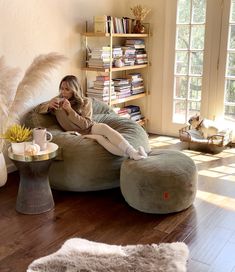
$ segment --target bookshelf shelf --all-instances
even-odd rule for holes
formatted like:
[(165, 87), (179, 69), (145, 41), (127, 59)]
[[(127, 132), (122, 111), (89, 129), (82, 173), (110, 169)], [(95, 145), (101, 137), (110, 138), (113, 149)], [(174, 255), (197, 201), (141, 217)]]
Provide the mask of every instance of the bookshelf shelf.
[(82, 34), (83, 36), (90, 37), (111, 37), (128, 38), (144, 38), (148, 37), (148, 34), (146, 33), (142, 34), (132, 33), (103, 33), (97, 32), (99, 33), (91, 32), (86, 32)]
[(103, 68), (87, 67), (83, 67), (82, 70), (98, 72), (106, 72), (106, 73), (110, 72), (111, 69), (114, 72), (119, 71), (133, 70), (138, 69), (145, 68), (149, 65), (145, 64), (144, 64), (142, 65), (127, 66), (119, 67), (113, 67), (110, 69), (111, 68)]
[(114, 105), (127, 102), (130, 101), (142, 98), (146, 96), (148, 94), (144, 93), (142, 93), (140, 94), (132, 95), (128, 97), (120, 99), (111, 100), (111, 105)]

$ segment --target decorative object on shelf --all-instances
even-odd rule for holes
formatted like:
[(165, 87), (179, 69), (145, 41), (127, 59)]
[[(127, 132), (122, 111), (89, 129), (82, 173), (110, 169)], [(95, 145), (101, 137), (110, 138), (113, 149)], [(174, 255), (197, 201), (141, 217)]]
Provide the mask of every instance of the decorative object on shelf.
[(136, 33), (145, 33), (145, 27), (142, 22), (144, 22), (143, 21), (147, 15), (151, 10), (151, 9), (146, 8), (141, 5), (137, 5), (131, 8), (130, 8), (136, 20), (136, 24), (134, 25), (133, 32)]
[(7, 180), (7, 172), (5, 160), (3, 153), (3, 152), (0, 151), (0, 187), (4, 185), (5, 185), (5, 184)]
[(114, 65), (116, 67), (123, 67), (124, 65), (124, 63), (121, 58), (119, 58), (115, 60)]
[(133, 29), (134, 33), (145, 33), (145, 27), (142, 23), (141, 20), (136, 20), (136, 22)]

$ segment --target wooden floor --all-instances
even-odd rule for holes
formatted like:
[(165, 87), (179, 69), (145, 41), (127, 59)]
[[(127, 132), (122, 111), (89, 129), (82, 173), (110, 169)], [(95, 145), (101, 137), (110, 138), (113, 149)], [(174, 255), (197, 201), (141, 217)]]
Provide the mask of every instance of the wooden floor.
[[(216, 155), (204, 154), (195, 151), (185, 150), (183, 152), (194, 159), (198, 167), (199, 175), (198, 193), (194, 205), (182, 212), (168, 215), (156, 215), (142, 213), (128, 206), (122, 196), (119, 189), (95, 192), (77, 193), (53, 191), (55, 206), (55, 210), (39, 215), (25, 215), (15, 212), (15, 204), (19, 181), (18, 172), (11, 173), (6, 185), (0, 188), (0, 272), (20, 272), (25, 271), (30, 263), (35, 259), (58, 250), (66, 239), (74, 237), (80, 237), (95, 241), (121, 245), (143, 243), (153, 243), (183, 241), (190, 247), (190, 258), (188, 265), (188, 272), (235, 272), (235, 149), (231, 148)], [(150, 141), (153, 148), (161, 148), (182, 149), (182, 144), (176, 139), (165, 137), (155, 137), (151, 136)]]

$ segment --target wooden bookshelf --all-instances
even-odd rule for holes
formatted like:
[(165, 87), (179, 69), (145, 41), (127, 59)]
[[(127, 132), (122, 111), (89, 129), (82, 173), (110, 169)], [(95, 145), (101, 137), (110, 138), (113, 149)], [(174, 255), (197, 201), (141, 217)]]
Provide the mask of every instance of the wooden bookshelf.
[[(112, 100), (110, 96), (107, 102), (110, 106), (127, 103), (133, 100), (136, 100), (144, 98), (149, 94), (149, 69), (150, 65), (149, 58), (149, 54), (147, 54), (147, 63), (145, 64), (132, 65), (132, 66), (113, 67), (112, 61), (111, 60), (108, 68), (84, 67), (82, 69), (86, 74), (87, 79), (87, 73), (90, 72), (104, 73), (108, 74), (110, 79), (115, 78), (114, 74), (115, 72), (118, 76), (120, 71), (125, 78), (126, 73), (124, 72), (129, 71), (127, 72), (136, 71), (141, 69), (146, 72), (145, 91), (144, 93), (137, 94), (128, 96), (128, 97)], [(150, 29), (148, 25), (148, 33), (117, 33), (87, 32), (82, 33), (85, 40), (85, 48), (88, 49), (88, 42), (90, 39), (101, 38), (108, 39), (108, 41), (105, 41), (104, 44), (109, 44), (110, 47), (111, 57), (112, 60), (112, 53), (113, 44), (118, 42), (118, 38), (120, 38), (120, 43), (122, 43), (124, 39), (147, 39), (147, 42), (150, 36)], [(146, 126), (146, 119), (144, 118), (140, 120), (137, 122), (142, 126)], [(86, 60), (88, 60), (88, 56), (86, 56)], [(108, 87), (111, 88), (111, 83)], [(148, 48), (146, 48), (146, 49), (148, 53)], [(93, 44), (96, 41), (94, 40)], [(87, 87), (87, 81), (86, 84)]]

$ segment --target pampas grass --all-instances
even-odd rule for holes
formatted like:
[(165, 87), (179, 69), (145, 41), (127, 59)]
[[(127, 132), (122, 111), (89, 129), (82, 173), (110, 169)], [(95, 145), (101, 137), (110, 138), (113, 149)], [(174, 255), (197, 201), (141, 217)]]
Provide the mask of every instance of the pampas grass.
[[(19, 77), (20, 71), (18, 68), (14, 68), (7, 66), (3, 57), (1, 57), (0, 60), (0, 135), (3, 135), (9, 125), (11, 125), (10, 119), (8, 118), (15, 96), (17, 86), (17, 82)], [(3, 149), (4, 143), (4, 139), (0, 139), (0, 153)], [(13, 118), (13, 112), (11, 115), (12, 115)]]
[[(50, 80), (50, 71), (58, 67), (62, 62), (66, 60), (66, 57), (57, 53), (48, 53), (50, 54), (40, 55), (34, 59), (32, 63), (28, 68), (23, 76), (22, 80), (19, 83), (18, 77), (19, 73), (19, 69), (9, 67), (6, 65), (3, 57), (0, 58), (0, 123), (1, 125), (0, 130), (0, 134), (3, 135), (7, 128), (14, 123), (19, 123), (19, 117), (20, 117), (29, 110), (30, 102), (34, 101), (39, 97), (40, 89), (46, 81)], [(3, 140), (0, 140), (0, 151), (3, 151), (4, 142)]]

